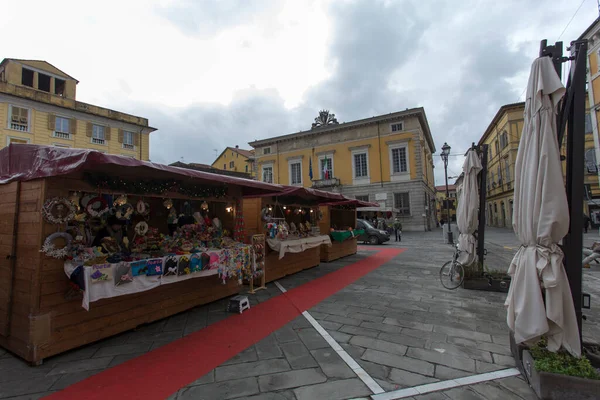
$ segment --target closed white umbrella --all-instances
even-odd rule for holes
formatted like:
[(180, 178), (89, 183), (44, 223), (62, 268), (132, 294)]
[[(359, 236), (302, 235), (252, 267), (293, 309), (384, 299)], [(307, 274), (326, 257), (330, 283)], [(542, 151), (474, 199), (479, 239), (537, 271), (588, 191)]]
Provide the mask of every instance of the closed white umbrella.
[[(543, 335), (547, 337), (549, 351), (557, 351), (562, 347), (579, 358), (581, 349), (577, 323), (568, 280), (563, 265), (563, 253), (558, 244), (569, 230), (569, 212), (564, 184), (557, 137), (556, 116), (558, 104), (565, 91), (549, 57), (543, 57), (535, 60), (532, 66), (527, 91), (523, 131), (518, 150), (515, 173), (513, 228), (522, 245), (513, 259), (508, 272), (513, 277), (506, 301), (508, 326), (513, 331), (516, 343), (534, 343)], [(545, 305), (541, 291), (545, 291)]]
[(457, 222), (460, 234), (458, 240), (458, 247), (461, 252), (458, 261), (464, 265), (470, 265), (476, 261), (476, 240), (473, 234), (476, 230), (478, 225), (479, 194), (477, 176), (482, 167), (479, 157), (475, 151), (471, 148), (467, 153), (463, 166), (464, 179), (458, 191)]

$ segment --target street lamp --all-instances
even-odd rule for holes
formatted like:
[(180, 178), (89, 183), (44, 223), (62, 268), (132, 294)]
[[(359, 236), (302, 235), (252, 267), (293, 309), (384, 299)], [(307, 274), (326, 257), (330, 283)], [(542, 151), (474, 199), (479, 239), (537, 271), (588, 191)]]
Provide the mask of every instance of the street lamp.
[(449, 197), (448, 178), (447, 171), (448, 159), (450, 152), (451, 148), (446, 142), (442, 147), (442, 151), (441, 156), (444, 163), (445, 176), (446, 190), (446, 204), (448, 223), (448, 243), (453, 244), (453, 235), (451, 229), (450, 206)]

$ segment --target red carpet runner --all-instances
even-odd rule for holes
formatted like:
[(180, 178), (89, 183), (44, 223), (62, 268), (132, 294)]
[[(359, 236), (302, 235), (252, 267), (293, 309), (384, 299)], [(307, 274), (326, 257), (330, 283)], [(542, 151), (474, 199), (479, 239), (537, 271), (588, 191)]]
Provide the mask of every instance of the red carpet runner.
[(212, 370), (226, 361), (285, 325), (312, 307), (398, 255), (405, 250), (392, 248), (382, 250), (361, 260), (291, 290), (258, 305), (240, 315), (235, 315), (146, 354), (104, 371), (45, 398), (50, 400), (61, 399), (164, 399)]

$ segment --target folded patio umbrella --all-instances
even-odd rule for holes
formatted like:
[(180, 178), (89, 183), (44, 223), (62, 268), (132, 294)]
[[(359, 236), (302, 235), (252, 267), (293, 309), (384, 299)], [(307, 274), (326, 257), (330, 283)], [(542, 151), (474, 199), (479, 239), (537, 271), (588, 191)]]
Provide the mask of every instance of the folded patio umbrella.
[(459, 198), (457, 210), (457, 223), (460, 234), (458, 240), (458, 247), (461, 252), (458, 261), (464, 265), (470, 265), (476, 261), (476, 240), (473, 234), (477, 230), (478, 224), (479, 195), (477, 175), (482, 169), (481, 162), (476, 152), (472, 149), (468, 151), (463, 167), (464, 178), (459, 190)]
[(521, 244), (509, 268), (512, 281), (506, 301), (508, 326), (513, 331), (516, 343), (535, 343), (542, 335), (547, 337), (549, 351), (557, 351), (562, 347), (577, 357), (582, 353), (576, 318), (568, 280), (563, 265), (563, 253), (558, 244), (569, 230), (569, 211), (563, 179), (557, 135), (556, 118), (558, 104), (565, 91), (549, 57), (542, 57), (535, 60), (532, 66), (527, 91), (523, 131), (519, 145), (515, 168), (513, 228)]

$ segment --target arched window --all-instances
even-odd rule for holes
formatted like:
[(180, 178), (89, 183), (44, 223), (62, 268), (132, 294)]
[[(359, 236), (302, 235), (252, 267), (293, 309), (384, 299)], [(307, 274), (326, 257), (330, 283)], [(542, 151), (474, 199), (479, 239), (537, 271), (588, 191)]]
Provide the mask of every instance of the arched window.
[(596, 159), (595, 149), (590, 149), (585, 152), (585, 161), (586, 169), (588, 173), (597, 173), (598, 171), (598, 167)]

